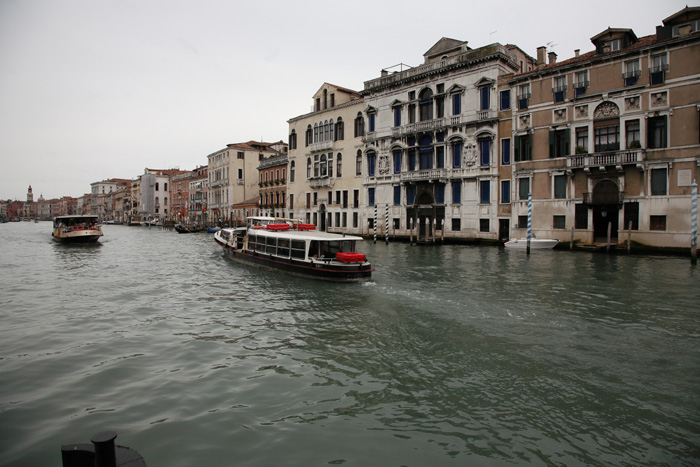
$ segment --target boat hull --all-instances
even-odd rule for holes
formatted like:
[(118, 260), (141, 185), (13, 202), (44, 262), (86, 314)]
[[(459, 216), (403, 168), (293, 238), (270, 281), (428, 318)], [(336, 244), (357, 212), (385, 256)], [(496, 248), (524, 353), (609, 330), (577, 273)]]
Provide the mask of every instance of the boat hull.
[(292, 275), (336, 282), (361, 282), (369, 280), (374, 269), (369, 263), (335, 264), (290, 258), (284, 258), (264, 253), (235, 249), (215, 237), (216, 242), (222, 247), (227, 257), (242, 264), (250, 264), (268, 269), (281, 271)]
[(53, 239), (61, 243), (96, 243), (103, 234), (101, 233), (79, 232), (75, 232), (73, 233), (56, 235), (52, 234)]
[[(559, 240), (553, 239), (530, 239), (530, 249), (551, 249), (555, 247), (559, 242)], [(514, 239), (505, 243), (504, 246), (508, 248), (515, 248), (526, 249), (528, 243), (527, 239)]]

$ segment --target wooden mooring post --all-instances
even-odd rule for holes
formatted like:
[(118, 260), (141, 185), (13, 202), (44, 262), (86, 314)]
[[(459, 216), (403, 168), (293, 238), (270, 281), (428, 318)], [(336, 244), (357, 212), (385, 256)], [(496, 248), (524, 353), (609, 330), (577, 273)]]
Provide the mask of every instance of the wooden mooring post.
[(627, 248), (627, 253), (630, 254), (631, 252), (631, 238), (632, 222), (630, 221), (628, 225), (628, 229)]
[(571, 230), (570, 246), (570, 250), (573, 250), (574, 240), (574, 227), (572, 227)]
[(697, 265), (697, 184), (694, 179), (691, 188), (691, 265)]

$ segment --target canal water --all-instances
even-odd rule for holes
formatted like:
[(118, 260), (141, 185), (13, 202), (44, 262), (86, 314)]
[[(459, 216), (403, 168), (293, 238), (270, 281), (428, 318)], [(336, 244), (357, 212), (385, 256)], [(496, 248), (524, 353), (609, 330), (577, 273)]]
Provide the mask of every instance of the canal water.
[(108, 429), (118, 432), (117, 443), (138, 450), (149, 466), (346, 466), (655, 465), (700, 465), (700, 270), (684, 257), (612, 256), (564, 251), (512, 251), (497, 247), (459, 246), (416, 247), (405, 243), (362, 242), (361, 249), (377, 266), (372, 281), (362, 284), (333, 284), (298, 278), (234, 263), (224, 257), (209, 233), (184, 235), (146, 227), (104, 226), (105, 236), (97, 245), (69, 246), (52, 243), (49, 223), (0, 224), (0, 466), (59, 466), (61, 444), (88, 443), (93, 434)]

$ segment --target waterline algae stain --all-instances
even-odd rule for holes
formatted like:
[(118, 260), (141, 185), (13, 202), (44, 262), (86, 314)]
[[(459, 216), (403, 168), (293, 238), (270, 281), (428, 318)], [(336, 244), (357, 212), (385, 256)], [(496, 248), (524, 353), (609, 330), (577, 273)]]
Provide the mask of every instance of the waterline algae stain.
[(424, 248), (399, 243), (363, 242), (360, 246), (377, 268), (370, 283), (336, 284), (283, 275), (228, 261), (208, 234), (179, 235), (170, 231), (105, 225), (105, 237), (96, 245), (61, 245), (50, 241), (50, 224), (19, 223), (0, 226), (3, 268), (0, 283), (0, 465), (60, 465), (60, 446), (112, 429), (152, 465), (184, 466), (199, 465), (493, 465), (516, 464), (595, 465), (698, 465), (700, 449), (700, 361), (697, 272), (684, 258), (600, 255), (543, 250), (534, 256), (496, 247), (445, 246)]

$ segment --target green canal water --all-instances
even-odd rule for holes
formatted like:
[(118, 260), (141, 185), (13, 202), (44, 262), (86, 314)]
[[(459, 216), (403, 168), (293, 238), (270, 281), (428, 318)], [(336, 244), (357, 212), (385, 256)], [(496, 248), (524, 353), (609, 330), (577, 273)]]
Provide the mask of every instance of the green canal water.
[(403, 243), (363, 242), (360, 248), (377, 267), (370, 283), (333, 285), (236, 264), (225, 258), (209, 233), (185, 235), (144, 227), (104, 226), (105, 236), (97, 246), (69, 246), (52, 243), (50, 223), (0, 224), (0, 466), (60, 466), (60, 445), (88, 442), (92, 434), (108, 429), (118, 432), (117, 443), (139, 451), (149, 466), (322, 466), (679, 465), (700, 465), (700, 269), (680, 257), (620, 256), (562, 251), (512, 251), (497, 247), (459, 246), (418, 247)]

